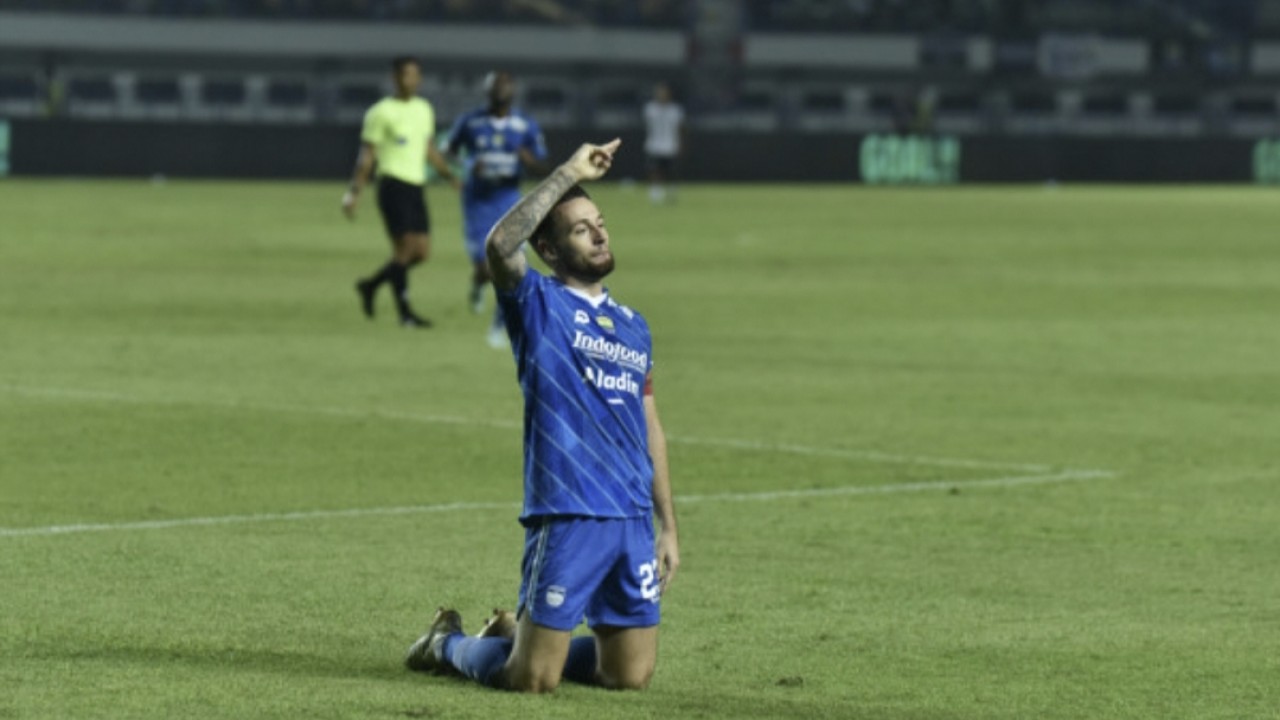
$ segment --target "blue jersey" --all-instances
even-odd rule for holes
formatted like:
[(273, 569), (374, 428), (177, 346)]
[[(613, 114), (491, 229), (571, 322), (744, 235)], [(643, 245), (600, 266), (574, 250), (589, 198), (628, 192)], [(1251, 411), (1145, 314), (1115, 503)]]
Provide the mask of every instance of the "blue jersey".
[(503, 117), (495, 117), (485, 108), (478, 108), (459, 117), (449, 134), (447, 141), (448, 152), (455, 154), (465, 150), (464, 185), (462, 194), (464, 235), (467, 251), (473, 262), (484, 262), (484, 241), (490, 229), (520, 198), (519, 184), (523, 173), (523, 165), (520, 159), (520, 149), (527, 149), (537, 160), (545, 160), (547, 153), (541, 129), (531, 118), (516, 110)]
[(486, 107), (470, 111), (458, 118), (448, 136), (448, 150), (452, 153), (466, 152), (464, 201), (480, 203), (515, 193), (517, 198), (522, 169), (519, 153), (520, 149), (527, 149), (537, 160), (545, 160), (547, 153), (542, 133), (536, 121), (516, 109), (501, 117), (493, 116)]
[(653, 464), (648, 452), (647, 426), (643, 402), (647, 378), (652, 367), (650, 330), (642, 316), (606, 295), (592, 299), (530, 269), (513, 291), (498, 291), (517, 365), (517, 373), (524, 397), (524, 504), (521, 520), (526, 523), (543, 516), (579, 516), (609, 518), (650, 517), (652, 510)]

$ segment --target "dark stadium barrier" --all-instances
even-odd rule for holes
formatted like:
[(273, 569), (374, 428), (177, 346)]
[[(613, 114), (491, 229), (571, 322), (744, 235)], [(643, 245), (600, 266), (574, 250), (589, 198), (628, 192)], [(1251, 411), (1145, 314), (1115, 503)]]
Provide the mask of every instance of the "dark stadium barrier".
[[(690, 133), (689, 150), (680, 162), (679, 176), (691, 181), (802, 182), (865, 182), (871, 184), (947, 184), (959, 182), (1189, 182), (1280, 183), (1280, 141), (1223, 138), (1191, 139), (1103, 138), (1064, 136), (1008, 137), (908, 136), (827, 132), (765, 133), (695, 130)], [(12, 119), (7, 122), (7, 163), (11, 175), (144, 176), (269, 179), (345, 179), (352, 166), (358, 141), (358, 129), (352, 126)], [(635, 130), (621, 132), (625, 149), (615, 165), (614, 177), (644, 178), (643, 137)], [(563, 157), (583, 140), (608, 140), (614, 132), (562, 129), (548, 132), (548, 142), (554, 157)], [(0, 167), (5, 166), (4, 133), (0, 133)]]
[(354, 130), (310, 125), (49, 120), (14, 120), (10, 121), (10, 157), (12, 175), (133, 176), (169, 175), (177, 177), (238, 178), (310, 178), (339, 177), (349, 172), (354, 162), (357, 134)]

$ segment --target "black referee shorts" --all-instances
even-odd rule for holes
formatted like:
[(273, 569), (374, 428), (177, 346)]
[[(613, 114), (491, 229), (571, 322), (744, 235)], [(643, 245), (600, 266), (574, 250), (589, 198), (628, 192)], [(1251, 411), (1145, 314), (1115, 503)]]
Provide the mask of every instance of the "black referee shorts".
[(378, 187), (378, 204), (388, 235), (393, 238), (412, 233), (429, 233), (430, 229), (429, 217), (426, 205), (423, 186), (407, 183), (389, 176), (379, 178)]
[(648, 166), (651, 172), (656, 172), (664, 178), (671, 178), (674, 172), (675, 164), (675, 156), (667, 155), (650, 154), (647, 156)]

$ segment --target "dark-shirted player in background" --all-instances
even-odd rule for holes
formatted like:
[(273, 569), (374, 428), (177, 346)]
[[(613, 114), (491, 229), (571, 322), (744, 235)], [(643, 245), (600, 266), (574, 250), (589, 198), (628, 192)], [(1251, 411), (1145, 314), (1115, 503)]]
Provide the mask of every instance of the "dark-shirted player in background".
[(421, 67), (414, 58), (398, 57), (392, 61), (395, 94), (376, 103), (366, 112), (361, 135), (361, 146), (349, 188), (342, 198), (342, 209), (348, 218), (353, 218), (360, 195), (376, 164), (378, 179), (378, 204), (392, 247), (392, 257), (374, 274), (355, 283), (362, 310), (368, 318), (374, 317), (376, 291), (385, 283), (391, 286), (401, 325), (408, 327), (430, 328), (431, 322), (415, 313), (408, 300), (408, 269), (428, 259), (430, 247), (430, 222), (424, 195), (427, 162), (456, 187), (460, 184), (443, 157), (433, 146), (431, 138), (435, 131), (435, 115), (431, 104), (417, 94), (421, 79)]
[[(455, 670), (490, 687), (535, 692), (555, 690), (562, 678), (617, 689), (646, 688), (656, 665), (660, 599), (679, 566), (677, 530), (663, 433), (652, 391), (651, 333), (642, 315), (612, 299), (602, 283), (615, 264), (602, 214), (577, 183), (604, 176), (621, 141), (601, 146), (585, 145), (504, 216), (488, 237), (487, 254), (499, 302), (503, 305), (525, 403), (524, 502), (521, 518), (526, 537), (516, 621), (499, 611), (476, 638), (464, 636), (459, 612), (440, 608), (428, 632), (410, 647), (405, 665), (428, 673)], [(521, 246), (527, 239), (555, 274), (549, 278), (529, 268)], [(595, 637), (570, 638), (584, 616)], [(654, 518), (661, 528), (655, 540)]]
[[(483, 291), (490, 278), (484, 247), (488, 232), (520, 198), (520, 182), (525, 170), (545, 173), (546, 146), (541, 130), (533, 119), (514, 107), (515, 83), (509, 71), (493, 71), (485, 77), (488, 106), (470, 111), (457, 119), (448, 137), (447, 148), (449, 154), (466, 153), (466, 168), (462, 199), (465, 245), (473, 265), (469, 300), (473, 312), (478, 313), (483, 310)], [(495, 308), (494, 317), (487, 338), (491, 347), (500, 348), (507, 344), (500, 306)]]

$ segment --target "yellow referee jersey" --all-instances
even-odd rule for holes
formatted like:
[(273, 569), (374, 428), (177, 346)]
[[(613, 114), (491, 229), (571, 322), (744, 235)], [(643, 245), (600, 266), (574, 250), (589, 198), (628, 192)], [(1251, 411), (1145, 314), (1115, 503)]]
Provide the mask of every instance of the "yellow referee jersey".
[(364, 142), (372, 144), (375, 149), (379, 176), (390, 176), (407, 183), (423, 185), (426, 180), (425, 166), (427, 145), (435, 131), (434, 111), (429, 102), (419, 97), (402, 100), (395, 97), (387, 97), (372, 106), (365, 115), (361, 137)]

